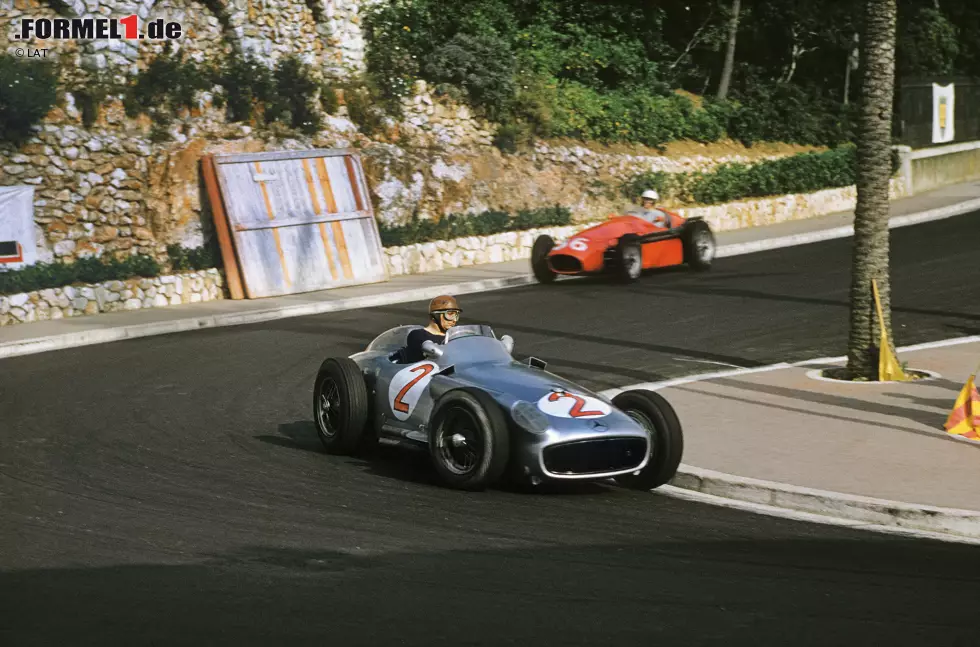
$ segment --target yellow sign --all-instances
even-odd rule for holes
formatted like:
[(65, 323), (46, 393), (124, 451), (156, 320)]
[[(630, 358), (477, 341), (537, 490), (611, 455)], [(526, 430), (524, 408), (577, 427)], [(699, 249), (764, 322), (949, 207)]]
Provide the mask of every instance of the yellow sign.
[(944, 130), (946, 129), (948, 110), (948, 102), (946, 97), (941, 97), (939, 101), (939, 123), (940, 129)]
[(879, 381), (909, 381), (909, 377), (904, 372), (889, 344), (877, 282), (873, 278), (872, 283), (876, 307), (879, 320), (880, 335), (879, 350)]

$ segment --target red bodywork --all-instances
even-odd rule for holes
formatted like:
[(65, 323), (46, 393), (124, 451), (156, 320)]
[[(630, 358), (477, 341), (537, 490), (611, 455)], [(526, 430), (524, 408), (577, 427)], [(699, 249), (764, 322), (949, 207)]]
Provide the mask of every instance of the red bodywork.
[[(552, 249), (548, 255), (549, 265), (555, 273), (568, 275), (584, 273), (599, 272), (604, 268), (606, 251), (615, 246), (619, 238), (628, 233), (633, 233), (642, 236), (667, 230), (637, 216), (622, 215), (612, 216), (606, 221), (580, 232)], [(684, 264), (683, 242), (679, 237), (671, 239), (642, 244), (642, 269), (649, 269)], [(671, 218), (672, 229), (680, 228), (686, 221), (683, 217), (665, 210), (661, 210)]]

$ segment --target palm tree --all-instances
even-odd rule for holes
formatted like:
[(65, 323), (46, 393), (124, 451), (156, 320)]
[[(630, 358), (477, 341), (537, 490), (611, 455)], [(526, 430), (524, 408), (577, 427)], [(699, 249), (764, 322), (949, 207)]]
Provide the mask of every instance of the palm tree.
[(877, 379), (879, 327), (876, 320), (872, 280), (877, 281), (881, 299), (889, 345), (891, 345), (889, 260), (889, 184), (891, 173), (891, 133), (895, 60), (896, 0), (865, 0), (863, 32), (861, 39), (861, 101), (859, 129), (857, 139), (857, 201), (854, 224), (850, 325), (848, 348), (848, 372), (852, 378), (863, 377), (872, 380)]

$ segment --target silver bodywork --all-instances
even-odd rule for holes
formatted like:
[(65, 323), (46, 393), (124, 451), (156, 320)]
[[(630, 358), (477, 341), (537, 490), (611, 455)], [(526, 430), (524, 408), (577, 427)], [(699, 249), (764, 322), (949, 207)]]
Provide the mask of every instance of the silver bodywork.
[(523, 475), (545, 479), (600, 479), (636, 472), (646, 466), (650, 452), (650, 433), (632, 417), (614, 407), (610, 400), (543, 369), (544, 364), (533, 359), (523, 364), (511, 356), (512, 338), (497, 339), (489, 326), (469, 325), (451, 328), (443, 344), (429, 346), (428, 358), (420, 362), (398, 364), (398, 351), (406, 345), (408, 332), (421, 326), (402, 326), (390, 329), (373, 340), (366, 350), (350, 356), (362, 370), (371, 400), (371, 426), (381, 439), (427, 447), (430, 417), (435, 403), (447, 391), (463, 387), (480, 389), (500, 405), (510, 428), (511, 462)]

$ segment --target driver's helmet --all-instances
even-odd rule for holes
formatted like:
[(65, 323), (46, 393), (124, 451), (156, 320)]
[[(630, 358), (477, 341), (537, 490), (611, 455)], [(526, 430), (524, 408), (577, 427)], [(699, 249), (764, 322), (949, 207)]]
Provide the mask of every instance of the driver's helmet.
[[(429, 308), (430, 317), (443, 329), (456, 325), (462, 311), (456, 299), (449, 295), (442, 295), (436, 297), (430, 301)], [(443, 325), (444, 318), (450, 322), (448, 326)]]
[(648, 189), (643, 192), (641, 196), (641, 201), (651, 200), (655, 202), (659, 200), (659, 194), (656, 190)]

